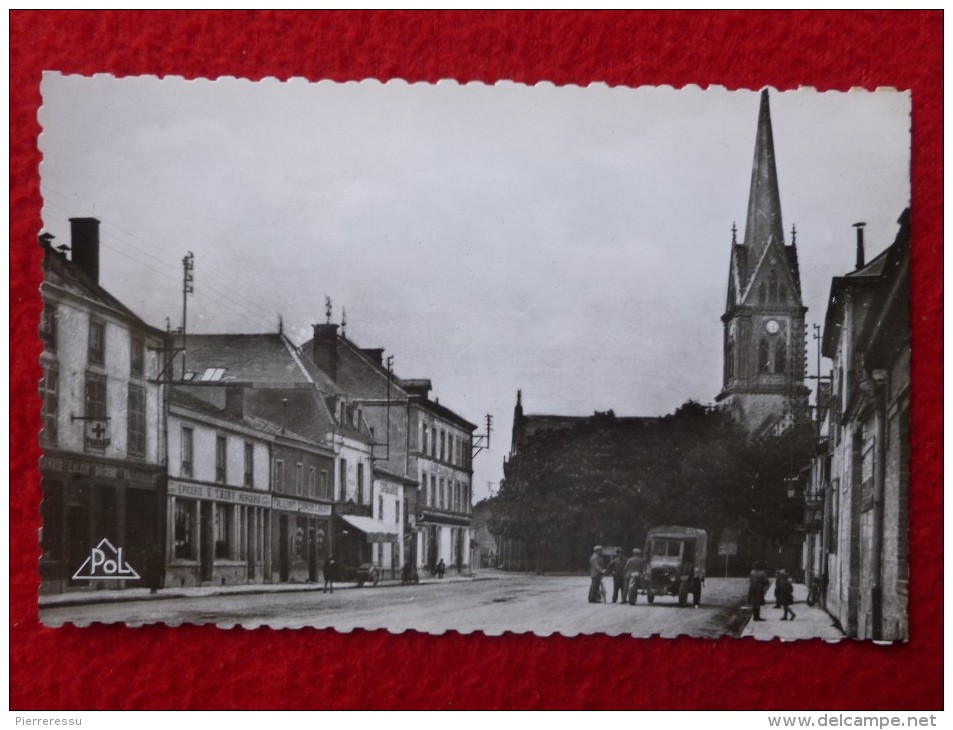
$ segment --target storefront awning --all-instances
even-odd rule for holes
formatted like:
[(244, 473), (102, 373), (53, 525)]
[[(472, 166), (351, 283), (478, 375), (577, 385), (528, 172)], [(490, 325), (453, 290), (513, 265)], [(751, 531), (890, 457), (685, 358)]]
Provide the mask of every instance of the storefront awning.
[(399, 535), (395, 527), (373, 519), (369, 517), (354, 515), (339, 515), (343, 520), (353, 527), (366, 534), (368, 543), (390, 543), (399, 541)]

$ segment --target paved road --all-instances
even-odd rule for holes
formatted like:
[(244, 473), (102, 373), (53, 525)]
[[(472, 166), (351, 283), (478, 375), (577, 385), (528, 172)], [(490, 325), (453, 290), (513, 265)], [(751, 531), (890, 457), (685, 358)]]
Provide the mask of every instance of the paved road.
[(587, 603), (588, 578), (584, 577), (553, 577), (504, 574), (468, 582), (337, 590), (333, 595), (311, 590), (303, 592), (179, 598), (43, 608), (40, 616), (46, 625), (124, 622), (131, 625), (155, 623), (258, 627), (293, 628), (306, 626), (347, 631), (357, 628), (402, 631), (409, 629), (438, 634), (451, 629), (466, 634), (477, 630), (494, 636), (506, 631), (570, 635), (600, 633), (613, 635), (664, 636), (690, 635), (708, 637), (739, 634), (748, 616), (739, 611), (748, 582), (744, 579), (707, 579), (700, 608), (678, 608), (676, 599), (659, 597), (650, 607), (641, 595), (638, 605)]

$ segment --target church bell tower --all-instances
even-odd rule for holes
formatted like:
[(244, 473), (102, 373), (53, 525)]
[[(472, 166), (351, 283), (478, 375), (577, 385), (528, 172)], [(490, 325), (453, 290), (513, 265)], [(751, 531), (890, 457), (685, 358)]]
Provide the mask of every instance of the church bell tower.
[(762, 90), (747, 214), (742, 242), (737, 241), (737, 228), (733, 224), (726, 308), (722, 318), (724, 330), (724, 365), (722, 390), (716, 399), (728, 408), (752, 435), (780, 433), (808, 418), (808, 388), (804, 385), (805, 367), (805, 315), (807, 310), (802, 303), (795, 230), (792, 226), (790, 244), (785, 244), (774, 150), (768, 91)]

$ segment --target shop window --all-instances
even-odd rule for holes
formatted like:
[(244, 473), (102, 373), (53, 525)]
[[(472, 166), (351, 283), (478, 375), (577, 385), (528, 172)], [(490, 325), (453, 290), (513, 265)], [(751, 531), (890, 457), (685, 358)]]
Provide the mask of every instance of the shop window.
[(180, 476), (185, 477), (193, 477), (193, 429), (188, 427), (182, 427), (181, 432), (180, 453), (181, 461)]
[(219, 483), (226, 483), (227, 479), (227, 440), (225, 436), (220, 435), (216, 436), (215, 459), (215, 480)]
[(276, 460), (274, 464), (274, 483), (273, 488), (276, 493), (284, 493), (285, 471), (285, 465), (283, 460)]
[(91, 320), (89, 324), (88, 349), (88, 362), (91, 364), (104, 364), (105, 356), (105, 325), (102, 321)]
[(43, 403), (43, 424), (42, 439), (45, 444), (56, 445), (58, 438), (58, 368), (54, 365), (43, 367), (43, 378), (40, 383), (40, 393)]
[(132, 457), (144, 457), (146, 450), (146, 416), (145, 389), (140, 386), (129, 384), (127, 402), (127, 445), (128, 455)]
[(195, 544), (193, 540), (193, 528), (195, 521), (196, 501), (176, 498), (175, 502), (174, 525), (174, 559), (195, 559)]
[(215, 544), (214, 549), (216, 559), (228, 559), (231, 554), (231, 538), (233, 530), (233, 511), (229, 505), (216, 503), (214, 506), (214, 540)]
[(254, 487), (254, 445), (250, 442), (244, 442), (244, 474), (243, 483), (245, 487), (252, 488)]
[(130, 342), (130, 371), (131, 375), (139, 377), (143, 376), (144, 370), (145, 352), (144, 341), (142, 337), (137, 335), (132, 335)]
[(57, 311), (57, 306), (48, 302), (44, 307), (41, 317), (40, 328), (40, 335), (46, 350), (50, 352), (55, 352), (57, 348), (57, 336), (58, 338), (57, 325), (58, 318)]
[(306, 560), (306, 550), (307, 546), (306, 539), (306, 533), (307, 527), (306, 518), (298, 516), (296, 523), (296, 527), (294, 536), (293, 553), (297, 560)]

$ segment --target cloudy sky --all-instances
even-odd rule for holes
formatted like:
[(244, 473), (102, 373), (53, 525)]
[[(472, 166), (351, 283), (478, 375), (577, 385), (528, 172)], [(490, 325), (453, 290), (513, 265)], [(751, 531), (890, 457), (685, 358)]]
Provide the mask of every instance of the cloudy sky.
[[(732, 222), (744, 225), (759, 102), (758, 92), (690, 89), (457, 84), (351, 83), (84, 77), (47, 74), (42, 82), (42, 184), (44, 229), (68, 244), (70, 216), (101, 219), (103, 285), (154, 326), (181, 325), (181, 259), (189, 250), (195, 254), (195, 294), (189, 301), (190, 332), (276, 332), (279, 315), (293, 340), (300, 344), (324, 315), (324, 296), (333, 297), (335, 322), (346, 308), (348, 336), (363, 347), (385, 347), (400, 377), (430, 377), (440, 400), (476, 424), (494, 414), (493, 449), (476, 457), (474, 483), (478, 499), (501, 478), (517, 388), (523, 388), (526, 411), (584, 415), (612, 408), (619, 415), (662, 415), (690, 398), (710, 403), (720, 388), (722, 326)], [(819, 93), (805, 90), (770, 95), (785, 231), (795, 224), (808, 322), (822, 322), (831, 278), (854, 266), (854, 221), (867, 221), (868, 259), (893, 241), (898, 216), (909, 201), (909, 95), (886, 92)]]

